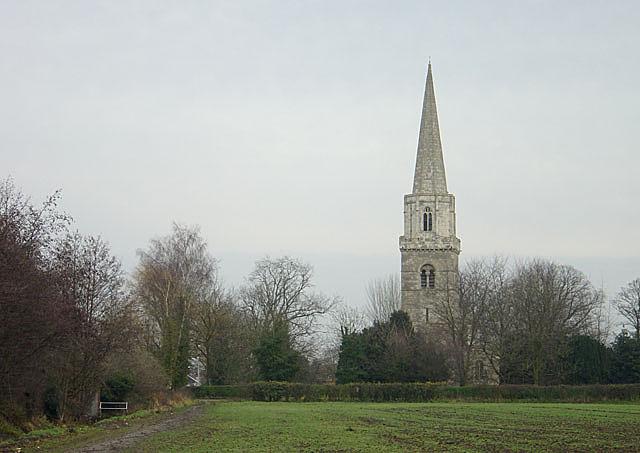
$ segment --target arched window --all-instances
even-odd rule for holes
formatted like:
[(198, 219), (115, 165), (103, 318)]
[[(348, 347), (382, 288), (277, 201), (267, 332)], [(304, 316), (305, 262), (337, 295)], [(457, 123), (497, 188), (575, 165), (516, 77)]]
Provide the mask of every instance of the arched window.
[(423, 231), (432, 231), (433, 221), (433, 216), (431, 210), (430, 212), (430, 208), (426, 208), (424, 213), (423, 216), (423, 222), (422, 228), (423, 226)]
[(427, 264), (421, 267), (420, 274), (420, 280), (421, 288), (435, 288), (435, 270), (432, 265)]

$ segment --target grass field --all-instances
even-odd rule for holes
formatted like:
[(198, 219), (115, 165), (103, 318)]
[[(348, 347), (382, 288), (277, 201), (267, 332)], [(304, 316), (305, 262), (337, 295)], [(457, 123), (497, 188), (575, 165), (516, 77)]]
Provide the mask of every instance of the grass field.
[(139, 445), (136, 451), (196, 452), (231, 451), (291, 452), (296, 451), (335, 452), (468, 451), (640, 451), (640, 405), (575, 404), (461, 403), (281, 403), (225, 402), (212, 404), (202, 417), (186, 427), (149, 438)]
[[(609, 451), (640, 452), (640, 404), (480, 403), (274, 403), (217, 401), (200, 408), (179, 428), (165, 427), (146, 437), (141, 435), (127, 451), (144, 452), (297, 452), (340, 452), (497, 451), (552, 451), (559, 452), (582, 451)], [(135, 419), (128, 419), (131, 423), (122, 429), (108, 430), (99, 425), (84, 432), (44, 440), (24, 447), (23, 451), (72, 451), (88, 441), (113, 437), (115, 446), (118, 436), (136, 427)], [(154, 424), (153, 420), (142, 418), (139, 424)], [(176, 416), (186, 413), (180, 409)], [(94, 448), (85, 451), (101, 451)]]

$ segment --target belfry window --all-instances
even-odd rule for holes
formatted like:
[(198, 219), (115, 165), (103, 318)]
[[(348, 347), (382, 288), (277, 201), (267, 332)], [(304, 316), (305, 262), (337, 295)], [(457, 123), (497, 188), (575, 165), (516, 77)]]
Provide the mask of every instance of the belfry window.
[[(428, 211), (423, 214), (423, 231), (432, 231), (433, 217), (431, 212), (429, 211)], [(429, 210), (429, 208), (426, 209)]]
[(421, 288), (435, 288), (435, 270), (432, 265), (426, 264), (421, 268), (420, 273), (420, 284)]

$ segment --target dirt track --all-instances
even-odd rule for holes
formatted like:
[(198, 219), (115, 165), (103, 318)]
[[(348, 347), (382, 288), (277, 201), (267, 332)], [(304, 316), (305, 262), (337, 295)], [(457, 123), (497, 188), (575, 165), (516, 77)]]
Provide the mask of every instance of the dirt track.
[(191, 421), (200, 415), (204, 411), (205, 405), (201, 404), (189, 408), (185, 411), (179, 414), (160, 419), (145, 421), (135, 428), (134, 430), (119, 434), (116, 433), (109, 437), (73, 450), (74, 453), (86, 453), (115, 452), (134, 449), (136, 444), (148, 436), (177, 428)]

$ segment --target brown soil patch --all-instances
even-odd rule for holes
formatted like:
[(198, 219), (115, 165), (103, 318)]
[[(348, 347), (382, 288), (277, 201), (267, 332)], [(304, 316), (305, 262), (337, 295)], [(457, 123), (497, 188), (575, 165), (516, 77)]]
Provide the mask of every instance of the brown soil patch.
[(142, 422), (132, 430), (119, 434), (117, 432), (107, 438), (72, 450), (73, 453), (86, 453), (115, 452), (132, 449), (138, 443), (147, 437), (156, 434), (166, 431), (176, 429), (186, 424), (199, 416), (204, 410), (205, 405), (197, 405), (189, 408), (183, 412), (177, 415), (170, 415), (166, 418), (144, 421)]

